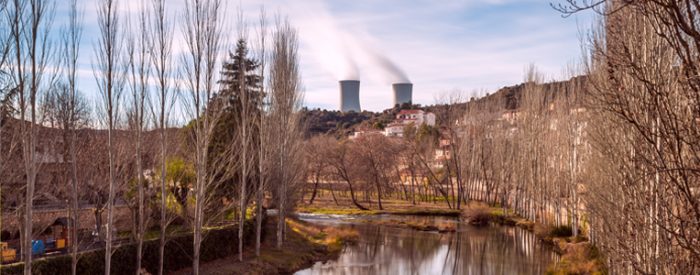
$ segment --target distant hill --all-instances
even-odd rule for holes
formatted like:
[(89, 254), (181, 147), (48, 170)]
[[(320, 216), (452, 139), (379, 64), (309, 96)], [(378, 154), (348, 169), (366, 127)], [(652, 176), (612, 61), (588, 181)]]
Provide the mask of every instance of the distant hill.
[[(484, 106), (489, 106), (488, 111), (492, 112), (496, 112), (508, 110), (516, 110), (520, 108), (522, 98), (525, 86), (525, 82), (517, 85), (504, 87), (492, 94), (477, 99), (473, 99), (473, 101)], [(561, 96), (568, 96), (571, 91), (568, 85), (572, 82), (578, 82), (582, 84), (586, 80), (586, 76), (578, 76), (567, 80), (561, 81), (557, 81), (541, 84), (545, 92), (545, 97), (543, 100), (547, 103), (551, 102)]]
[[(391, 108), (380, 112), (374, 112), (364, 111), (359, 113), (353, 112), (344, 113), (336, 110), (302, 109), (303, 121), (307, 127), (307, 137), (322, 134), (332, 135), (338, 137), (348, 136), (356, 129), (368, 129), (372, 128), (381, 129), (393, 121), (400, 109), (423, 109), (437, 114), (439, 119), (441, 114), (445, 112), (447, 105), (432, 105), (423, 107), (419, 105), (411, 105)], [(478, 105), (480, 110), (492, 113), (497, 113), (519, 109), (524, 91), (525, 83), (503, 87), (494, 93), (478, 98), (472, 98), (463, 103), (453, 104), (449, 107), (466, 108), (468, 103)], [(586, 78), (585, 76), (579, 76), (566, 80), (541, 84), (545, 91), (545, 104), (561, 96), (568, 96), (571, 91), (567, 85), (573, 81), (583, 82)]]
[(302, 109), (302, 119), (307, 127), (307, 138), (314, 135), (325, 134), (332, 135), (338, 137), (348, 136), (356, 129), (366, 129), (371, 128), (382, 129), (388, 124), (392, 122), (395, 118), (397, 113), (402, 109), (415, 109), (420, 108), (420, 105), (413, 105), (411, 106), (402, 106), (402, 108), (397, 107), (378, 112), (362, 111), (364, 112), (351, 112), (345, 113), (335, 110), (308, 109), (306, 108)]

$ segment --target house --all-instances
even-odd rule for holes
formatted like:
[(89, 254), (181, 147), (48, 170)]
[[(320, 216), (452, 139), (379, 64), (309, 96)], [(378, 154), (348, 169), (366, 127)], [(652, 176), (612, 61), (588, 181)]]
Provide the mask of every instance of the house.
[(435, 126), (436, 119), (435, 114), (421, 110), (402, 110), (397, 114), (395, 122), (400, 123), (406, 125), (412, 123), (416, 126), (426, 124), (429, 126)]
[(421, 110), (401, 110), (396, 116), (395, 120), (385, 128), (384, 135), (390, 137), (403, 137), (404, 130), (407, 125), (412, 124), (415, 126), (427, 125), (430, 126), (435, 126), (435, 114)]
[(383, 134), (388, 137), (403, 137), (404, 128), (406, 125), (399, 123), (392, 123), (385, 127), (384, 132)]
[(380, 130), (372, 129), (363, 129), (361, 130), (356, 130), (350, 138), (351, 139), (355, 139), (363, 136), (374, 135), (381, 135), (385, 133)]

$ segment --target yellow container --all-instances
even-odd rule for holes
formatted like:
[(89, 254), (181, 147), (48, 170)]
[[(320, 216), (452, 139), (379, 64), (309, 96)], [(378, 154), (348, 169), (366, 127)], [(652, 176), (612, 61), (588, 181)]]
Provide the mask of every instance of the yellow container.
[(57, 249), (61, 249), (65, 248), (66, 244), (66, 240), (64, 239), (59, 239), (57, 240), (56, 241), (56, 247)]
[(16, 257), (16, 250), (14, 249), (3, 249), (2, 252), (2, 261), (4, 262), (8, 262), (15, 261)]

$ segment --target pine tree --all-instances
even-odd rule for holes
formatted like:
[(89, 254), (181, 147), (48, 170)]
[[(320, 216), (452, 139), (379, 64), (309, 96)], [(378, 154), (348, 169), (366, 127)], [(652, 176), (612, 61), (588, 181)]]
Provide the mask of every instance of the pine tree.
[[(223, 112), (217, 124), (210, 149), (210, 156), (214, 157), (226, 151), (232, 143), (257, 149), (251, 138), (244, 142), (239, 134), (242, 118), (245, 112), (248, 121), (259, 121), (262, 110), (262, 103), (265, 95), (261, 93), (262, 78), (259, 74), (260, 61), (250, 57), (246, 40), (239, 39), (235, 51), (229, 54), (229, 60), (223, 62), (220, 83), (222, 88), (213, 100), (215, 108), (223, 108)], [(234, 199), (238, 193), (238, 188), (242, 175), (238, 172), (234, 172), (232, 177), (228, 179), (226, 184), (221, 185), (216, 191), (221, 196)], [(258, 136), (260, 132), (259, 126), (254, 123), (248, 126), (248, 137)], [(254, 171), (250, 171), (246, 181), (248, 186), (255, 186), (258, 176)], [(257, 153), (251, 152), (251, 167), (257, 167)], [(248, 111), (243, 112), (243, 100), (247, 100)], [(241, 82), (245, 83), (241, 90)]]
[[(221, 74), (222, 76), (219, 82), (223, 88), (217, 97), (223, 102), (227, 115), (234, 115), (233, 118), (239, 118), (242, 103), (241, 100), (241, 93), (245, 92), (255, 106), (259, 106), (263, 98), (259, 88), (262, 84), (262, 80), (259, 74), (259, 69), (260, 64), (258, 60), (248, 57), (248, 53), (247, 42), (242, 39), (238, 40), (235, 52), (229, 54), (231, 59), (223, 63)], [(245, 89), (241, 92), (241, 75), (243, 75), (245, 84)]]

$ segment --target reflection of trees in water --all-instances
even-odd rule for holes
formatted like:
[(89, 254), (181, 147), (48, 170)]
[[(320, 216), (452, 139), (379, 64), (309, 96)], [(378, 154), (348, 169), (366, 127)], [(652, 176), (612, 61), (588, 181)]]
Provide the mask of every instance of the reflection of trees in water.
[[(369, 226), (365, 227), (358, 227), (362, 238), (359, 243), (347, 248), (336, 263), (341, 266), (354, 266), (351, 268), (343, 268), (347, 274), (425, 274), (419, 271), (424, 270), (426, 263), (439, 258), (438, 251), (444, 246), (444, 242), (439, 241), (439, 235), (430, 233), (380, 226)], [(313, 273), (316, 274), (338, 274), (332, 271), (327, 273)]]
[(374, 225), (362, 225), (355, 227), (360, 232), (360, 240), (357, 244), (347, 247), (338, 260), (312, 270), (311, 274), (510, 274), (543, 274), (555, 254), (541, 244), (533, 234), (518, 228), (503, 228), (497, 227), (478, 229), (464, 224), (457, 233), (441, 234)]
[(550, 262), (555, 260), (555, 253), (544, 247), (533, 234), (520, 228), (487, 228), (489, 229), (470, 230), (453, 234), (449, 244), (447, 257), (444, 261), (452, 268), (443, 270), (443, 274), (543, 274)]

